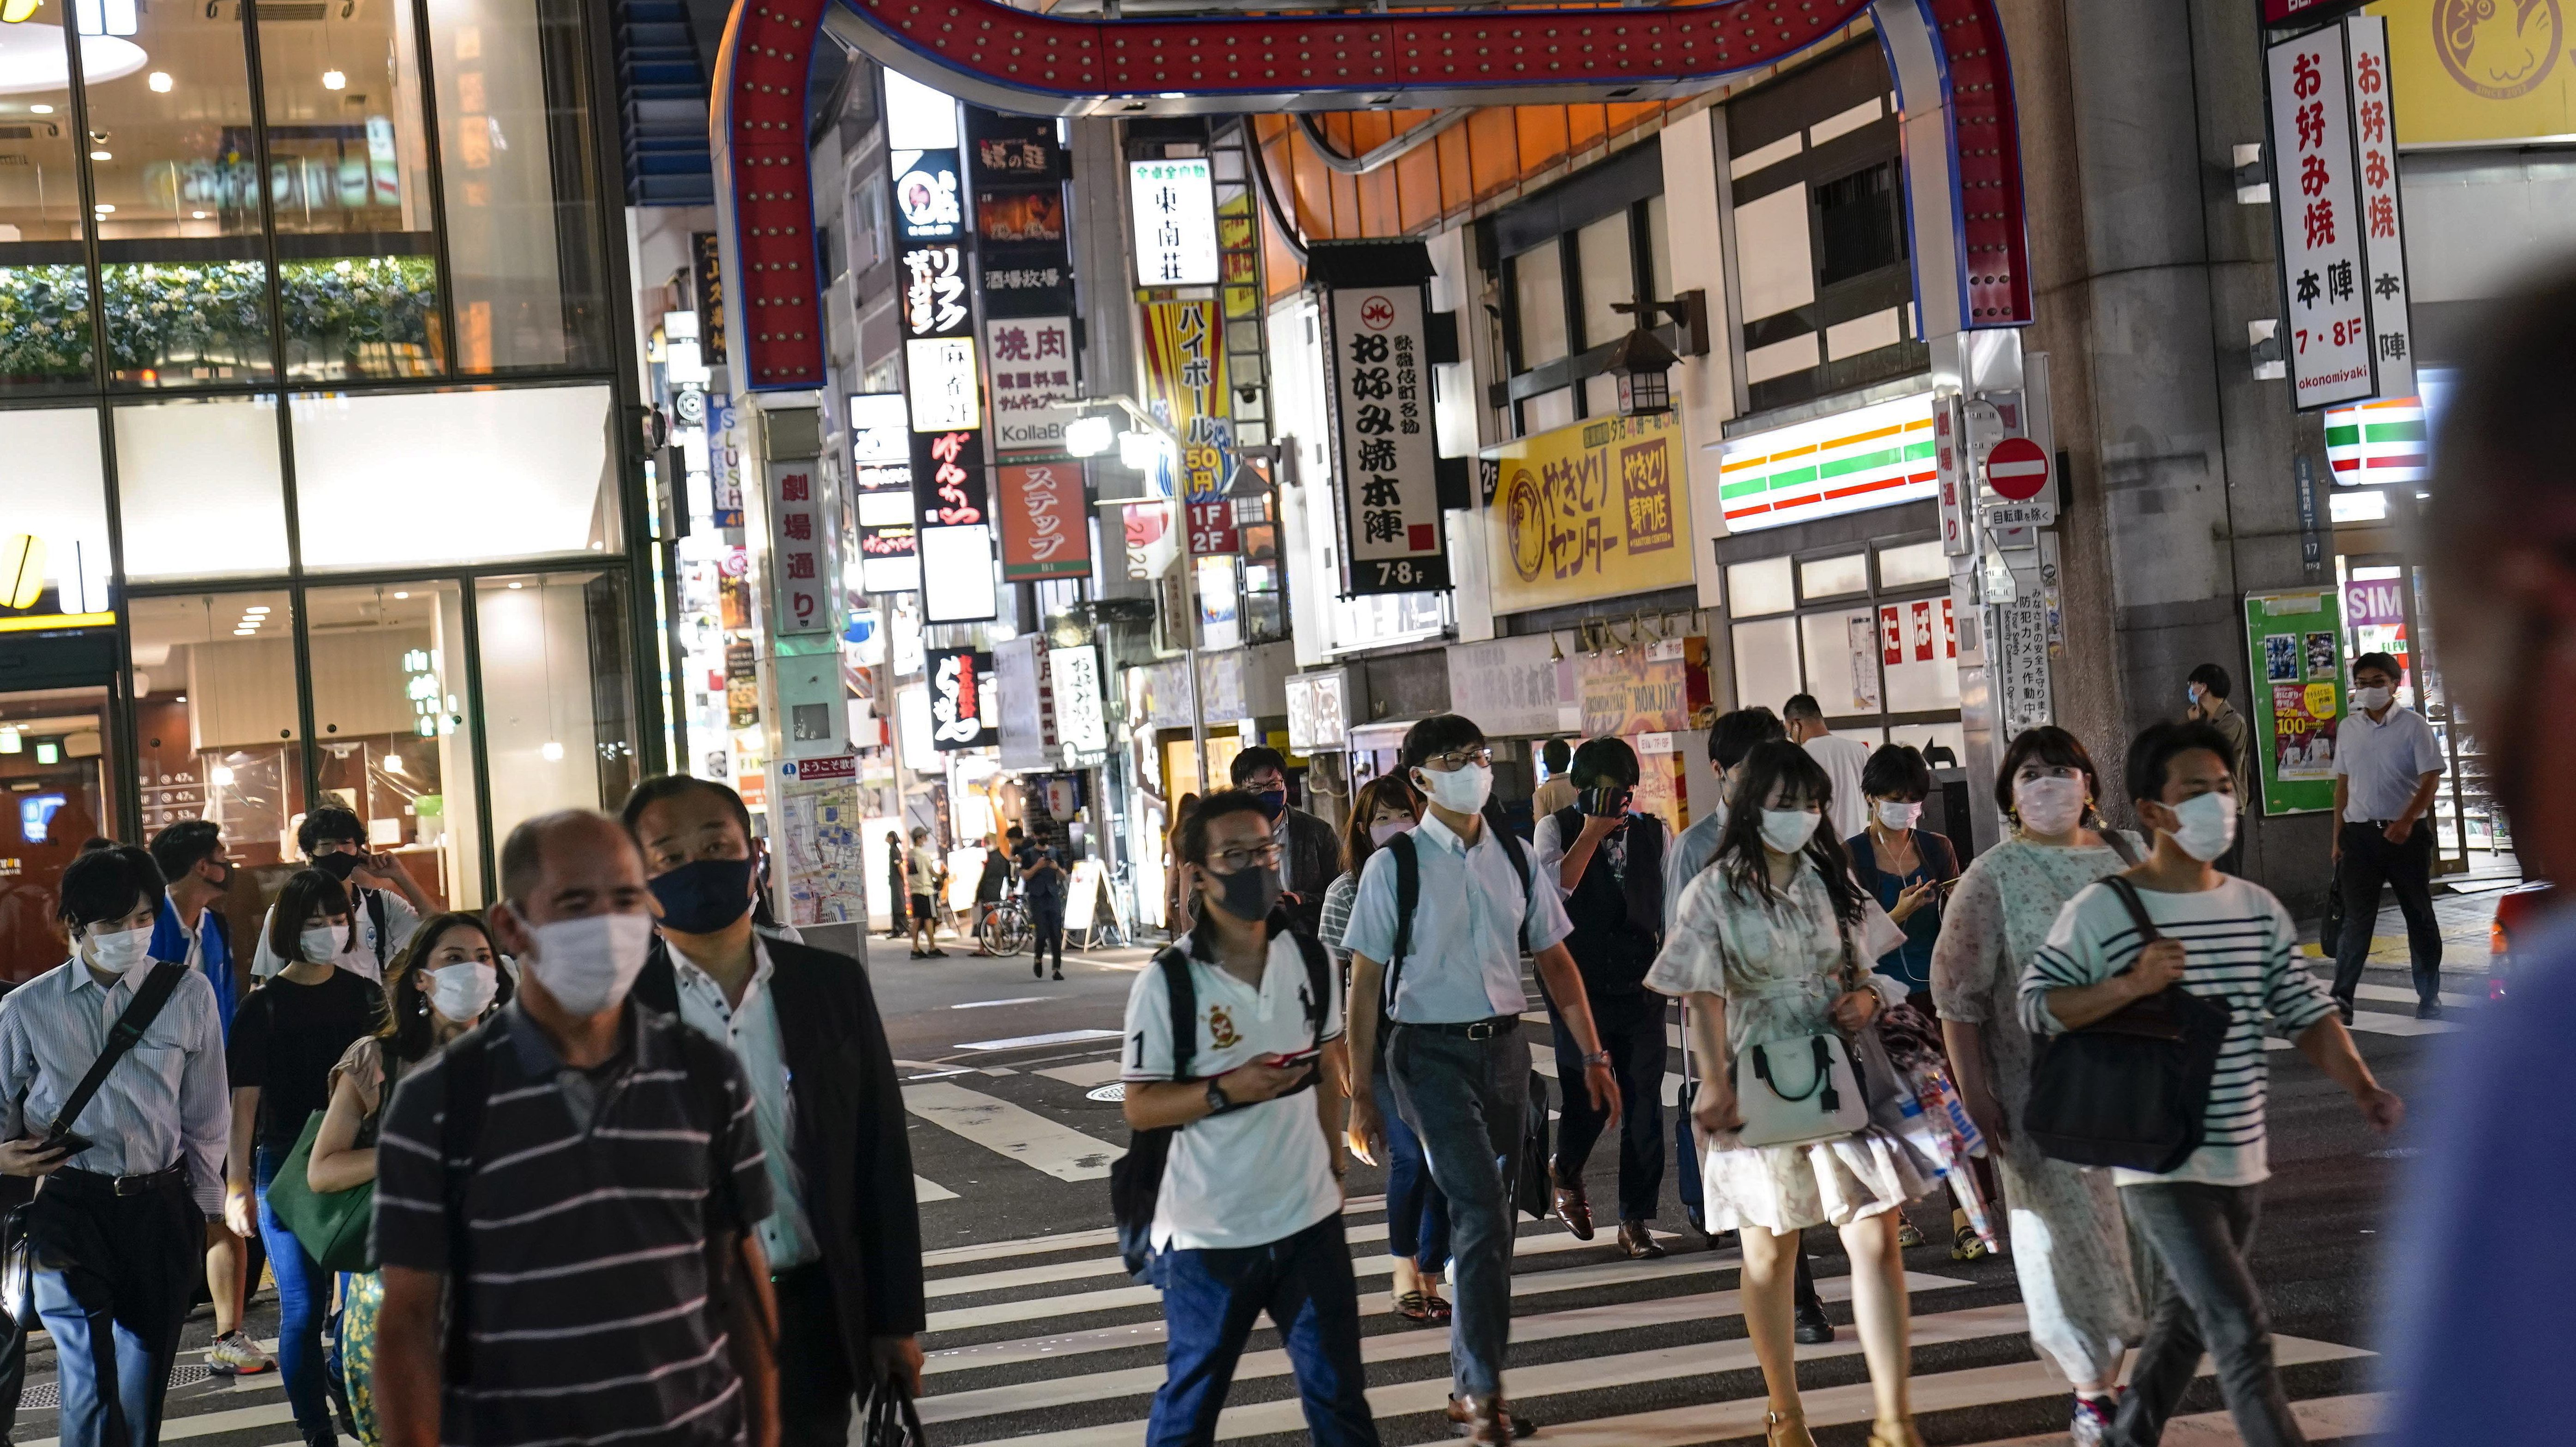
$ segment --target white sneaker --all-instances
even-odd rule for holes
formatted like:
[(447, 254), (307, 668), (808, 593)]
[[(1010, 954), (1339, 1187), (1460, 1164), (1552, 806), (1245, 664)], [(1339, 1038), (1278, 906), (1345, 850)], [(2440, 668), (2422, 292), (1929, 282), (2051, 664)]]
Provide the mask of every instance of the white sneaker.
[(230, 1333), (217, 1337), (207, 1350), (207, 1365), (210, 1372), (217, 1376), (255, 1375), (275, 1369), (276, 1361), (243, 1332), (238, 1329)]

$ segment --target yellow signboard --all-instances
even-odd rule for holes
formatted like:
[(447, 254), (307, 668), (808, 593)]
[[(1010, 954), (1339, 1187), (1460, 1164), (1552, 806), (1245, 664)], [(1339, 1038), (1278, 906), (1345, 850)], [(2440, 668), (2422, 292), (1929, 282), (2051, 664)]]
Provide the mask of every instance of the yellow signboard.
[(1693, 581), (1686, 461), (1680, 422), (1674, 414), (1593, 419), (1515, 441), (1484, 454), (1495, 466), (1495, 491), (1485, 512), (1492, 609), (1503, 613), (1687, 585)]
[(2395, 92), (2398, 141), (2405, 146), (2576, 136), (2576, 36), (2569, 31), (2568, 0), (2379, 0), (2366, 10), (2387, 20)]

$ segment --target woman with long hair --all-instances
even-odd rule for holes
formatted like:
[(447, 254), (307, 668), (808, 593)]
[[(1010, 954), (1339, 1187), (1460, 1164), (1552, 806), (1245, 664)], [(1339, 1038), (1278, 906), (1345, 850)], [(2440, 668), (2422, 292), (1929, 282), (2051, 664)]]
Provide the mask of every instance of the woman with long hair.
[[(376, 1179), (375, 1137), (384, 1110), (400, 1077), (485, 1016), (508, 992), (508, 981), (496, 968), (496, 952), (485, 925), (476, 914), (450, 911), (425, 920), (390, 965), (384, 981), (384, 1015), (375, 1031), (354, 1041), (332, 1069), (330, 1104), (308, 1159), (307, 1182), (315, 1192), (349, 1190)], [(364, 1447), (379, 1447), (381, 1437), (372, 1384), (377, 1317), (384, 1291), (379, 1273), (343, 1273), (340, 1351), (351, 1416)]]
[(1817, 1142), (1744, 1146), (1736, 1064), (1753, 1047), (1864, 1029), (1887, 1001), (1867, 963), (1877, 953), (1863, 943), (1870, 899), (1857, 887), (1843, 843), (1821, 825), (1833, 804), (1831, 781), (1821, 766), (1797, 745), (1772, 741), (1748, 753), (1716, 858), (1684, 891), (1675, 924), (1645, 984), (1689, 1003), (1694, 1052), (1704, 1075), (1693, 1114), (1711, 1138), (1703, 1173), (1708, 1228), (1738, 1230), (1743, 1253), (1742, 1296), (1748, 1331), (1769, 1392), (1768, 1447), (1813, 1447), (1798, 1393), (1793, 1356), (1793, 1286), (1799, 1232), (1828, 1222), (1838, 1229), (1851, 1262), (1853, 1309), (1872, 1383), (1877, 1416), (1870, 1447), (1920, 1447), (1910, 1414), (1908, 1301), (1896, 1233), (1900, 1206), (1934, 1187), (1899, 1139), (1875, 1124)]
[(1200, 796), (1194, 792), (1182, 794), (1173, 808), (1166, 836), (1165, 879), (1165, 926), (1168, 939), (1176, 940), (1190, 928), (1195, 911), (1195, 891), (1190, 888), (1180, 865), (1179, 839), (1183, 830), (1195, 815), (1200, 803)]
[[(1395, 1314), (1415, 1323), (1442, 1324), (1452, 1317), (1452, 1306), (1439, 1291), (1449, 1252), (1449, 1224), (1446, 1200), (1433, 1180), (1419, 1139), (1394, 1111), (1385, 1112), (1388, 1248), (1393, 1261), (1391, 1295)], [(1375, 778), (1359, 790), (1342, 832), (1345, 871), (1327, 887), (1322, 903), (1320, 937), (1347, 992), (1351, 953), (1343, 944), (1361, 870), (1374, 851), (1417, 824), (1423, 802), (1402, 773)], [(1382, 1032), (1372, 1069), (1378, 1100), (1392, 1100)], [(1353, 1136), (1351, 1148), (1363, 1160), (1369, 1159), (1366, 1141)]]
[(1970, 863), (1954, 892), (1931, 957), (1931, 989), (1964, 1105), (1988, 1141), (1988, 1158), (1999, 1166), (2012, 1246), (2033, 1342), (2054, 1359), (2073, 1385), (2072, 1442), (2093, 1447), (2110, 1431), (2123, 1353), (2143, 1336), (2146, 1320), (2136, 1283), (2123, 1209), (2108, 1173), (2045, 1157), (2019, 1128), (2036, 1046), (2018, 1014), (2018, 982), (2066, 903), (2091, 884), (2128, 867), (2139, 851), (2098, 819), (2099, 775), (2082, 742), (2064, 729), (2046, 725), (2019, 733), (2005, 752), (1995, 785), (1996, 802), (2013, 829), (2008, 837)]

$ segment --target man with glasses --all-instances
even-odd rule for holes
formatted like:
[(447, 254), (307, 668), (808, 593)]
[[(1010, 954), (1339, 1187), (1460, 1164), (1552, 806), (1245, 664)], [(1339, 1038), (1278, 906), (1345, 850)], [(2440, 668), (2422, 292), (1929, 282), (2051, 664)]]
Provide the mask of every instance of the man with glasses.
[[(1554, 889), (1535, 889), (1532, 865), (1520, 842), (1484, 816), (1492, 781), (1491, 752), (1478, 725), (1451, 713), (1422, 720), (1405, 735), (1400, 758), (1429, 803), (1422, 825), (1373, 854), (1361, 874), (1344, 943), (1351, 952), (1351, 1058), (1371, 1060), (1382, 1011), (1392, 1028), (1387, 1055), (1396, 1108), (1417, 1135), (1451, 1212), (1456, 1291), (1451, 1347), (1456, 1391), (1448, 1412), (1475, 1443), (1500, 1443), (1532, 1429), (1507, 1409), (1500, 1378), (1509, 1335), (1513, 1202), (1521, 1160), (1529, 1068), (1518, 1017), (1527, 1005), (1519, 958), (1528, 950), (1583, 1060), (1581, 1087), (1608, 1127), (1620, 1119), (1620, 1097), (1610, 1058), (1601, 1046), (1580, 972), (1563, 943), (1573, 929)], [(1353, 1082), (1350, 1133), (1380, 1149), (1383, 1107), (1364, 1078)]]
[[(1314, 938), (1293, 929), (1282, 905), (1270, 816), (1256, 794), (1228, 789), (1211, 794), (1178, 834), (1178, 857), (1200, 905), (1192, 931), (1137, 976), (1127, 1007), (1124, 1117), (1135, 1131), (1174, 1128), (1150, 1232), (1167, 1325), (1167, 1377), (1152, 1406), (1148, 1447), (1206, 1447), (1211, 1444), (1238, 1359), (1259, 1314), (1268, 1311), (1290, 1360), (1312, 1441), (1323, 1447), (1374, 1447), (1379, 1441), (1364, 1392), (1354, 1274), (1341, 1220), (1343, 1025), (1330, 971)], [(1189, 1031), (1186, 1060), (1175, 1047), (1182, 1029)]]

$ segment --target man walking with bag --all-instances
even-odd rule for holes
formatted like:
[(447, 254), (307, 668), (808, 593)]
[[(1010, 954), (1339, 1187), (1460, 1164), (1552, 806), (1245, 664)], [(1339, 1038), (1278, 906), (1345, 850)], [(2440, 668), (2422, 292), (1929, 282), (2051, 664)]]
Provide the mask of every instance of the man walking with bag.
[(2267, 1065), (2262, 1036), (2268, 1023), (2349, 1094), (2375, 1129), (2390, 1133), (2404, 1118), (2401, 1099), (2379, 1086), (2356, 1052), (2326, 993), (2297, 961), (2297, 926), (2270, 892), (2212, 867), (2231, 845), (2239, 818), (2229, 742), (2219, 731), (2201, 722), (2167, 722), (2142, 732), (2127, 755), (2127, 788), (2155, 843), (2148, 861), (2073, 896), (2020, 981), (2022, 1022), (2037, 1036), (2080, 1030), (2176, 985), (2232, 1014), (2202, 1110), (2199, 1144), (2176, 1168), (2162, 1173), (2116, 1168), (2127, 1218), (2164, 1265), (2148, 1329), (2108, 1441), (2122, 1447), (2154, 1447), (2207, 1349), (2238, 1432), (2248, 1447), (2283, 1447), (2304, 1442), (2277, 1377), (2266, 1309), (2247, 1265), (2268, 1169), (2266, 1138)]
[(15, 1214), (4, 1269), (13, 1278), (22, 1248), (30, 1257), (32, 1303), (8, 1301), (23, 1324), (39, 1317), (57, 1349), (62, 1447), (136, 1447), (157, 1438), (164, 1395), (203, 1251), (206, 1221), (220, 1214), (230, 1119), (219, 1003), (204, 974), (151, 958), (149, 947), (164, 898), (164, 877), (145, 851), (123, 846), (82, 855), (61, 876), (61, 912), (76, 949), (72, 958), (0, 1000), (0, 1173), (42, 1178), (33, 1202)]

